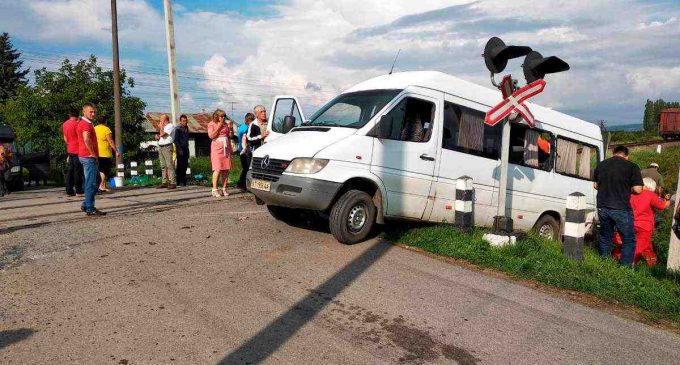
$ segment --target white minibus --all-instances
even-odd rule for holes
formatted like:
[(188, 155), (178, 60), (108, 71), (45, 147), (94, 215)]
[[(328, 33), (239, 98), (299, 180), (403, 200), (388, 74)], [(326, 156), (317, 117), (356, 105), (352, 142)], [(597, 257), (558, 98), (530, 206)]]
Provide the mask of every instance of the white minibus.
[[(356, 85), (323, 106), (306, 121), (294, 96), (276, 97), (269, 119), (270, 140), (254, 152), (247, 180), (249, 190), (265, 203), (276, 219), (291, 219), (300, 209), (315, 211), (328, 218), (330, 231), (339, 242), (350, 244), (365, 240), (375, 223), (383, 224), (386, 219), (403, 219), (454, 223), (455, 190), (457, 177), (472, 176), (474, 189), (474, 225), (491, 226), (497, 213), (499, 187), (502, 123), (492, 127), (483, 123), (486, 111), (501, 100), (501, 93), (440, 72), (418, 71), (379, 76)], [(604, 154), (601, 131), (596, 125), (535, 104), (527, 103), (537, 121), (534, 129), (519, 121), (511, 123), (509, 163), (506, 215), (512, 218), (516, 229), (537, 231), (546, 238), (559, 240), (564, 225), (566, 196), (579, 191), (586, 196), (589, 210), (588, 221), (591, 228), (595, 209), (595, 195), (590, 176)]]

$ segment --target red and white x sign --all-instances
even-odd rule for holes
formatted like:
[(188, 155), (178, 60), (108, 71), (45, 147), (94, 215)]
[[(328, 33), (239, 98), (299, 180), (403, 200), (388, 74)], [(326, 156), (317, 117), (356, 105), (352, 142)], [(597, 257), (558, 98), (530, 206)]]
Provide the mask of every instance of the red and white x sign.
[[(504, 100), (495, 106), (486, 113), (485, 123), (492, 126), (496, 124), (509, 115), (511, 112), (516, 111), (523, 117), (523, 119), (529, 126), (534, 127), (536, 121), (528, 108), (524, 103), (527, 100), (543, 91), (545, 87), (546, 83), (544, 80), (540, 79), (524, 86), (510, 95), (506, 96), (507, 83), (506, 79), (504, 79), (502, 85), (506, 86), (506, 87), (501, 87), (504, 95)], [(512, 82), (510, 78), (509, 82)]]

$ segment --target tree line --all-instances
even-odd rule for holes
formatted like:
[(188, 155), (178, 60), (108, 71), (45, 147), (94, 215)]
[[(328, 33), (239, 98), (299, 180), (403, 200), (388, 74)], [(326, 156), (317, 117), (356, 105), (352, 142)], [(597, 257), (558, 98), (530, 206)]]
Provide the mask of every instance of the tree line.
[(654, 101), (648, 99), (646, 102), (645, 107), (643, 119), (643, 127), (644, 131), (649, 132), (658, 132), (661, 111), (668, 108), (680, 108), (680, 102), (668, 102), (661, 99)]
[[(79, 110), (86, 101), (97, 105), (97, 115), (102, 116), (113, 126), (113, 71), (99, 67), (95, 56), (75, 61), (64, 59), (56, 72), (42, 68), (33, 72), (33, 79), (30, 84), (27, 79), (30, 70), (23, 67), (20, 52), (14, 48), (7, 33), (0, 34), (0, 122), (11, 126), (17, 135), (17, 146), (31, 145), (34, 150), (49, 152), (53, 168), (62, 171), (66, 157), (65, 144), (62, 137), (61, 125), (68, 115), (70, 109)], [(121, 69), (121, 115), (123, 134), (123, 151), (129, 158), (138, 152), (140, 142), (145, 141), (143, 128), (145, 103), (139, 98), (129, 94), (134, 85), (134, 80)]]

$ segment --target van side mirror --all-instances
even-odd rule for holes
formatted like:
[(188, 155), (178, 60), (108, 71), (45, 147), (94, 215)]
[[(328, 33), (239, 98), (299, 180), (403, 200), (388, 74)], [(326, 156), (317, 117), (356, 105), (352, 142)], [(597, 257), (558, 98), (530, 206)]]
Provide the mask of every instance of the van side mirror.
[(288, 115), (284, 117), (282, 125), (282, 133), (287, 133), (295, 127), (295, 123), (296, 119), (294, 116)]

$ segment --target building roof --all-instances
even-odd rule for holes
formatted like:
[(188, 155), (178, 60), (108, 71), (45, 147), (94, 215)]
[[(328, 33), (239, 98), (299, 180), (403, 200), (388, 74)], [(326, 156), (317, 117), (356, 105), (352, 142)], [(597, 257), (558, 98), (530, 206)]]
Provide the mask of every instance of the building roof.
[[(212, 117), (212, 113), (198, 113), (194, 114), (187, 114), (188, 121), (189, 133), (207, 133), (207, 126)], [(143, 123), (144, 131), (148, 133), (156, 133), (158, 130), (158, 126), (160, 121), (160, 117), (164, 114), (170, 115), (172, 113), (156, 112), (147, 112), (145, 122)], [(227, 119), (232, 119), (228, 116), (227, 114)]]
[[(433, 71), (413, 71), (409, 72), (402, 72), (379, 76), (360, 83), (344, 92), (351, 92), (376, 89), (405, 89), (410, 86), (421, 87), (441, 91), (447, 94), (476, 102), (490, 108), (501, 101), (502, 96), (499, 91), (478, 85), (441, 72)], [(601, 140), (601, 132), (597, 125), (539, 105), (527, 102), (532, 113), (536, 118), (539, 126), (545, 124), (568, 130), (574, 131), (580, 134)]]

